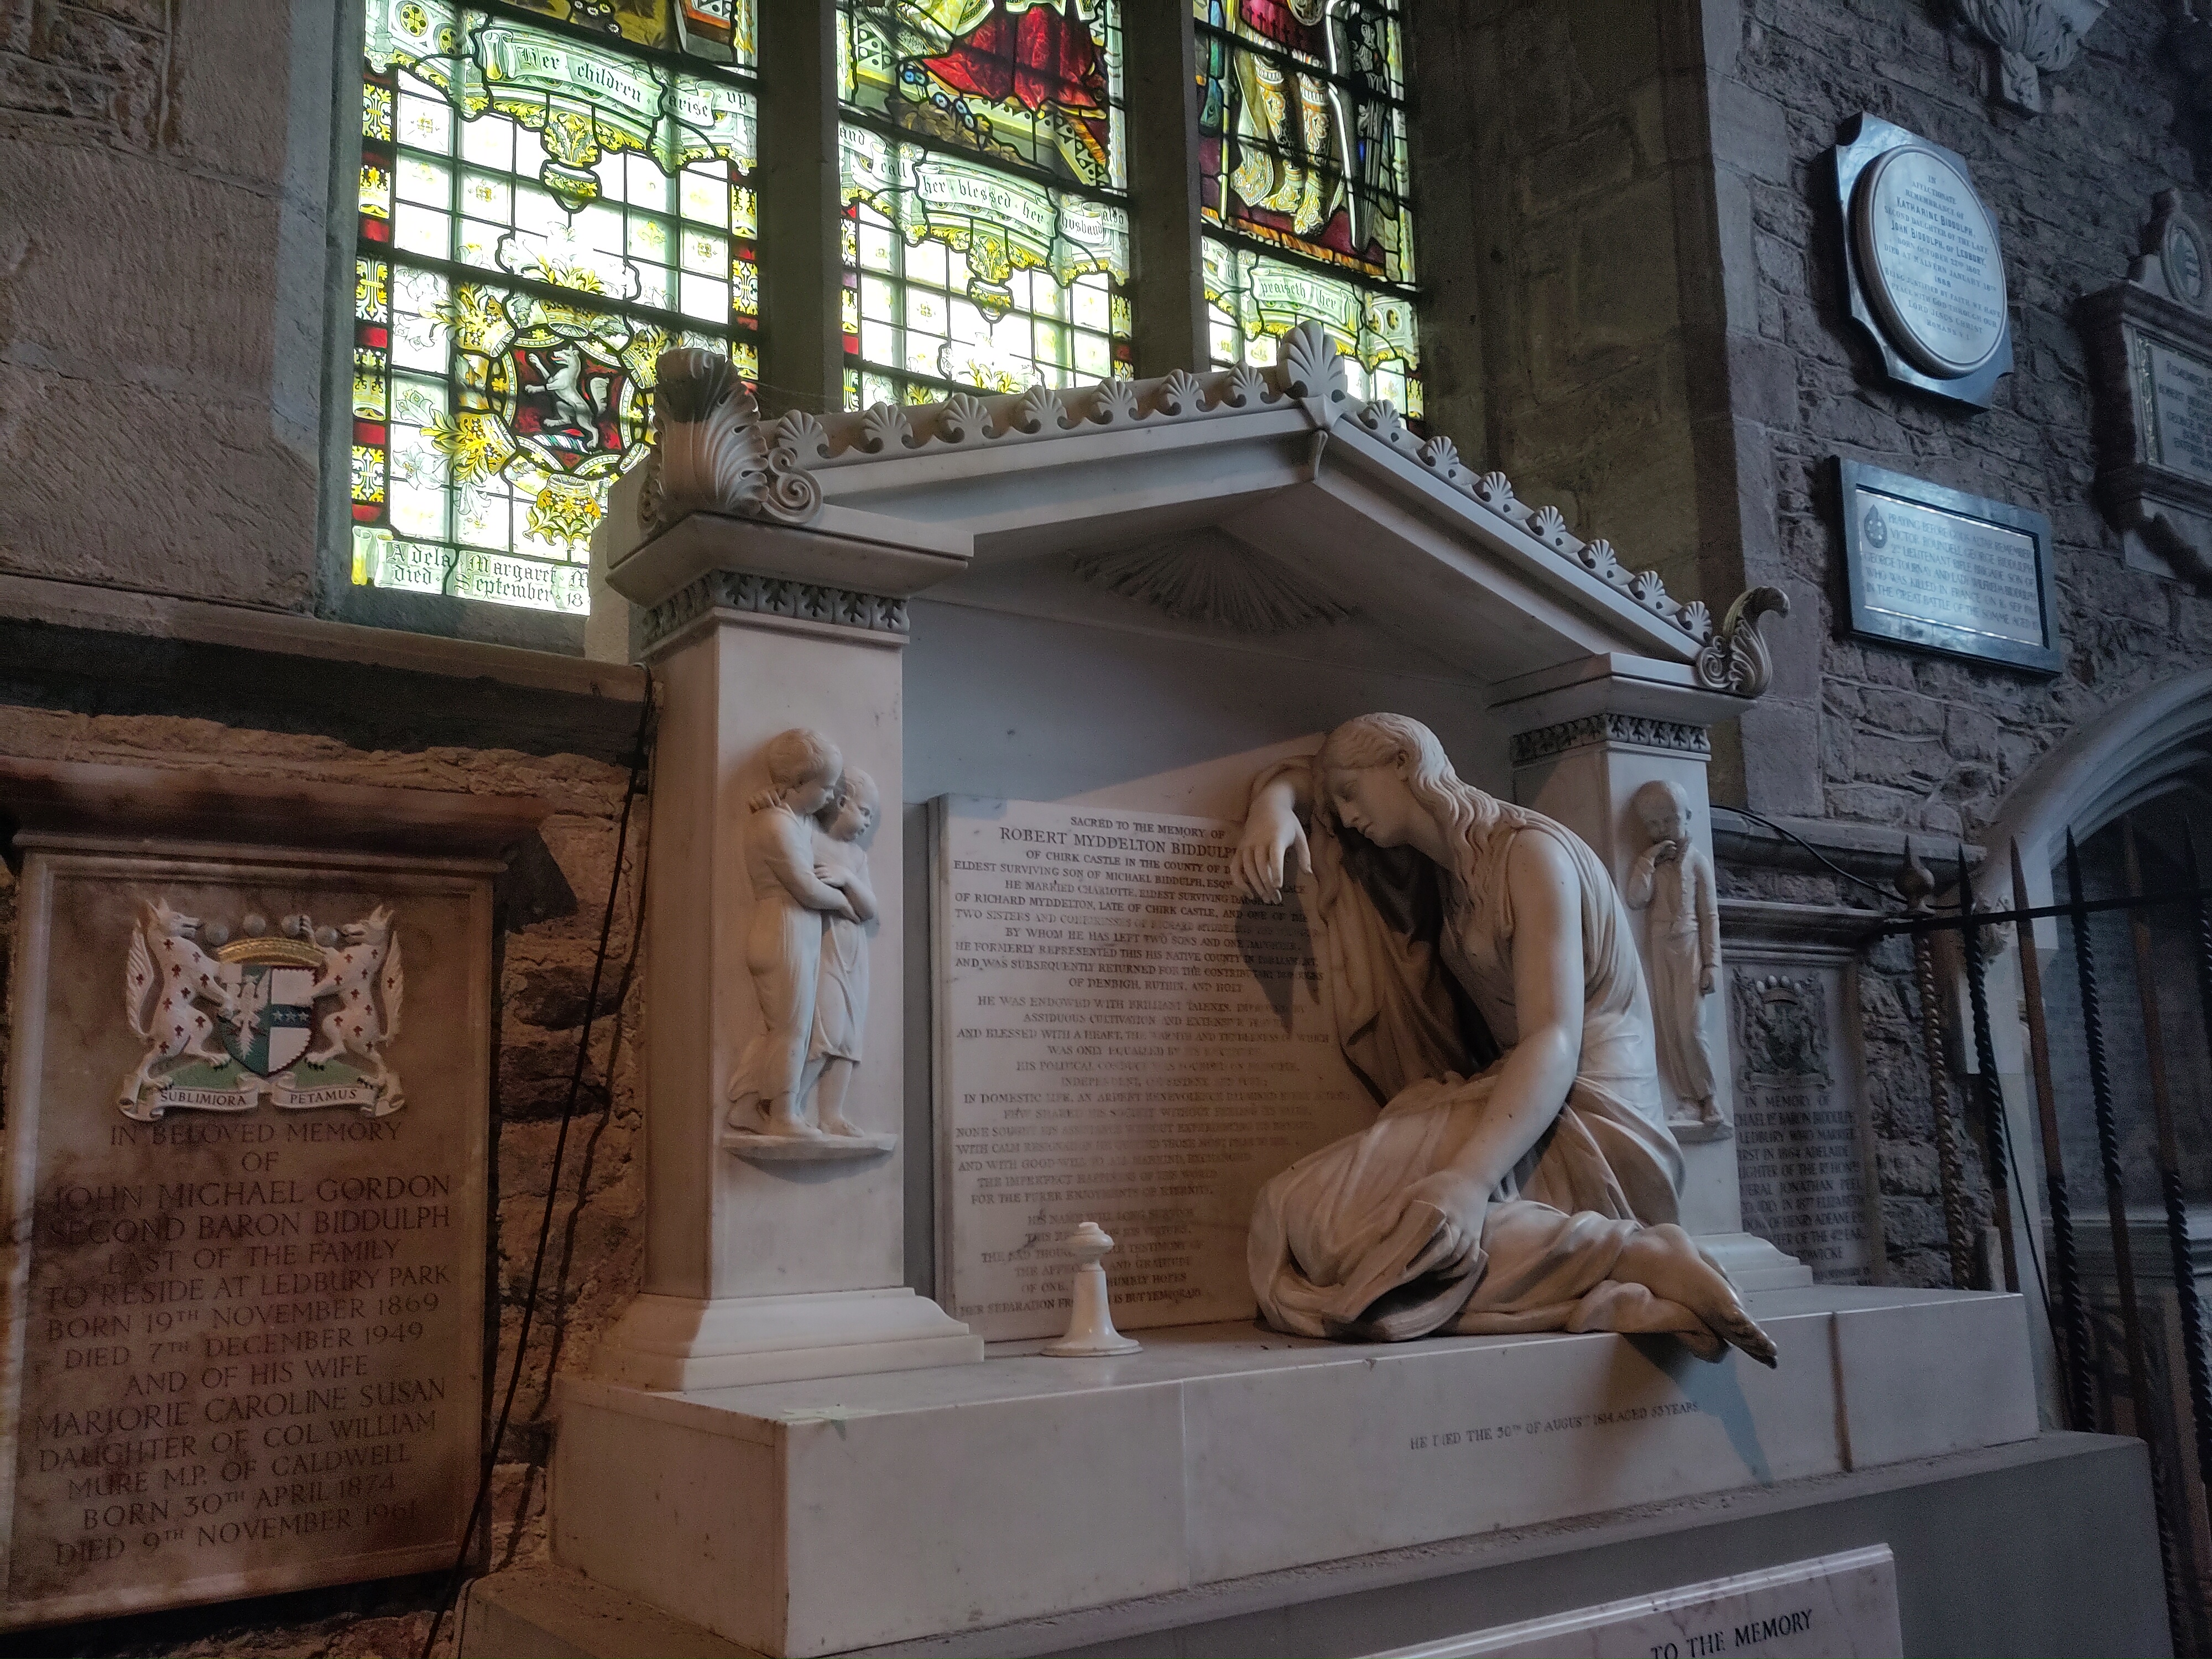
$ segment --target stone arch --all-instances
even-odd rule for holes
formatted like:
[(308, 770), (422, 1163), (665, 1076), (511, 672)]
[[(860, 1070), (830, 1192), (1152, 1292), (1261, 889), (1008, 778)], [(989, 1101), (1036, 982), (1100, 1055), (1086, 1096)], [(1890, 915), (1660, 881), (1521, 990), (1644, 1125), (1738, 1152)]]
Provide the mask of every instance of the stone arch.
[(1988, 853), (1976, 883), (1981, 899), (2009, 908), (2011, 894), (2008, 843), (2018, 842), (2033, 905), (2052, 903), (2050, 872), (2063, 852), (2068, 830), (2084, 840), (2118, 817), (2177, 791), (2195, 790), (2212, 797), (2212, 668), (2160, 682), (2120, 701), (2078, 729), (2033, 764), (2008, 793), (1999, 814), (1981, 836)]

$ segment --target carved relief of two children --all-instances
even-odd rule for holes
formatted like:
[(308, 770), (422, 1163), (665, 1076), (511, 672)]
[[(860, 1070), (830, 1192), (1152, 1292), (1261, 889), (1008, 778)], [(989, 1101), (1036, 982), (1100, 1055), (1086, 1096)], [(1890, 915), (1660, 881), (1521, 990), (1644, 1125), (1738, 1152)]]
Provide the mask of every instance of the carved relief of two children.
[(866, 1134), (845, 1116), (844, 1106), (860, 1059), (868, 1000), (868, 934), (878, 912), (868, 873), (867, 852), (881, 810), (877, 788), (866, 773), (845, 766), (836, 746), (818, 732), (796, 727), (773, 738), (765, 750), (769, 786), (751, 799), (742, 839), (745, 869), (754, 900), (746, 942), (747, 961), (766, 1026), (747, 1048), (730, 1086), (732, 1129), (789, 1137)]

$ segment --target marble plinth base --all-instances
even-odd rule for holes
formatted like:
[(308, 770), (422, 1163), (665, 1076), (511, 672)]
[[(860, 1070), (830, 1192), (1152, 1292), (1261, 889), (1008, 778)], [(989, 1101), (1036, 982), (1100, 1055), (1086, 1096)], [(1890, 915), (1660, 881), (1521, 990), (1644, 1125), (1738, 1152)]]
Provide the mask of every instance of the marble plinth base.
[(1814, 1282), (1810, 1267), (1762, 1237), (1741, 1231), (1696, 1235), (1696, 1246), (1722, 1267), (1740, 1291), (1747, 1293), (1808, 1287)]
[[(1510, 1528), (1103, 1605), (1085, 1611), (875, 1647), (870, 1659), (1023, 1659), (1079, 1654), (1085, 1659), (1154, 1659), (1164, 1654), (1289, 1659), (1376, 1654), (1606, 1601), (1877, 1543), (1893, 1553), (1905, 1653), (2053, 1656), (2169, 1653), (2147, 1459), (2138, 1441), (2056, 1433), (2031, 1440), (1692, 1499), (1642, 1505), (1574, 1522)], [(514, 1569), (472, 1582), (461, 1619), (461, 1659), (743, 1659), (753, 1651), (568, 1568)]]
[(2022, 1441), (2038, 1428), (2019, 1297), (1816, 1286), (1753, 1294), (1752, 1308), (1781, 1349), (1781, 1370), (1695, 1361), (1673, 1339), (1558, 1334), (1352, 1346), (1285, 1338), (1247, 1324), (1148, 1331), (1142, 1353), (1096, 1361), (1007, 1357), (977, 1366), (665, 1395), (583, 1381), (563, 1385), (551, 1492), (556, 1555), (598, 1580), (769, 1655), (811, 1656), (989, 1626), (1441, 1540)]
[(657, 1391), (698, 1390), (922, 1368), (969, 1365), (983, 1359), (981, 1340), (928, 1299), (902, 1288), (708, 1300), (644, 1294), (635, 1298), (593, 1358), (593, 1376), (620, 1389)]

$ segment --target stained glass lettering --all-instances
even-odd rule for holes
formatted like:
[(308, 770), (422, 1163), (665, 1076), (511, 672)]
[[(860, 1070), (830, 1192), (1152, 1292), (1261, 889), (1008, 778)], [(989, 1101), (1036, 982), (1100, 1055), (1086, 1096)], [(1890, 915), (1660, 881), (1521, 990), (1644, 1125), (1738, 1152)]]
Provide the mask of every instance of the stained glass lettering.
[(1421, 410), (1412, 287), (1415, 279), (1401, 0), (1194, 0), (1200, 64), (1201, 215), (1206, 228), (1206, 281), (1215, 362), (1273, 361), (1274, 339), (1303, 316), (1318, 319), (1357, 364), (1363, 395), (1388, 398), (1416, 420)]
[[(352, 492), (356, 582), (571, 611), (588, 609), (585, 562), (609, 484), (643, 452), (657, 355), (679, 343), (729, 352), (748, 380), (757, 376), (754, 95), (741, 82), (683, 73), (503, 15), (411, 0), (373, 0), (368, 32), (356, 308)], [(657, 18), (676, 28), (697, 3), (671, 12), (624, 2), (613, 9), (627, 40)]]
[(847, 198), (845, 340), (848, 404), (933, 401), (962, 387), (994, 392), (1087, 383), (1129, 373), (1129, 310), (1122, 288), (1129, 275), (1128, 226), (1125, 210), (994, 170), (960, 156), (890, 141), (850, 125), (842, 131), (844, 192)]

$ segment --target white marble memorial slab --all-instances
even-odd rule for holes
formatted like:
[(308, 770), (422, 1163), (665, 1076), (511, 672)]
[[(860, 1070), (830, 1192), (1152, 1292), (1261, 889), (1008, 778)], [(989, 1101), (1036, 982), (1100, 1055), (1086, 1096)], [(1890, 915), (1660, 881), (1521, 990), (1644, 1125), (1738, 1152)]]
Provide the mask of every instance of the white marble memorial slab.
[[(1396, 1550), (2033, 1438), (2038, 1422), (2021, 1297), (1942, 1291), (1814, 1285), (1752, 1296), (1750, 1310), (1780, 1347), (1781, 1369), (1695, 1361), (1673, 1339), (1562, 1334), (1348, 1346), (1286, 1337), (1241, 1322), (1154, 1331), (1137, 1354), (1085, 1361), (1000, 1353), (981, 1364), (665, 1395), (564, 1379), (553, 1475), (555, 1553), (597, 1578), (769, 1655), (831, 1654)], [(689, 1530), (717, 1540), (713, 1572), (665, 1544)]]
[(1299, 1156), (1371, 1121), (1376, 1107), (1341, 1060), (1331, 1031), (1304, 909), (1242, 902), (1227, 874), (1239, 826), (1219, 819), (1084, 806), (948, 798), (937, 804), (933, 936), (935, 958), (940, 1302), (988, 1340), (1054, 1335), (1066, 1325), (1072, 1270), (1060, 1243), (1079, 1221), (1095, 1220), (1118, 1241), (1106, 1263), (1115, 1322), (1124, 1330), (1247, 1317), (1255, 1310), (1243, 1253), (1256, 1188)]
[(1614, 1656), (1650, 1656), (1650, 1659), (1703, 1659), (1717, 1655), (1755, 1655), (1780, 1659), (1895, 1659), (1903, 1653), (1893, 1559), (1888, 1546), (1878, 1545), (1591, 1607), (1374, 1656), (1372, 1659), (1480, 1659), (1486, 1655), (1516, 1659), (1609, 1659)]
[(1965, 377), (1987, 364), (2006, 340), (2007, 289), (1997, 237), (1989, 213), (1958, 163), (1932, 147), (1915, 142), (1888, 150), (1868, 167), (1857, 185), (1854, 228), (1868, 292), (1887, 333), (1902, 354), (1926, 374), (1946, 378)]
[(2212, 483), (2212, 364), (2203, 356), (2130, 329), (2130, 340), (2139, 356), (2139, 380), (2149, 439), (2149, 461), (2204, 483)]

